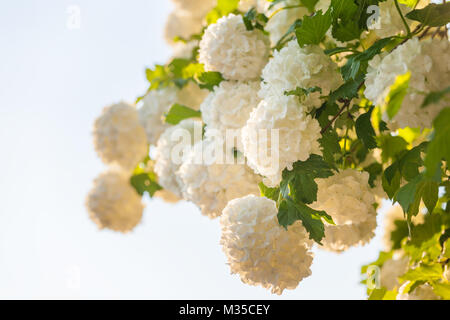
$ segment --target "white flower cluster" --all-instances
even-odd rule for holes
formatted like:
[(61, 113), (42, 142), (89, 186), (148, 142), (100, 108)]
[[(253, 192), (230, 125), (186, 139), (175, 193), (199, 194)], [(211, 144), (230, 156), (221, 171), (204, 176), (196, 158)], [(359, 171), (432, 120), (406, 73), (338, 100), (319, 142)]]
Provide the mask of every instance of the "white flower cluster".
[(450, 57), (449, 42), (436, 39), (428, 39), (423, 41), (413, 38), (398, 47), (390, 53), (376, 56), (369, 62), (368, 73), (366, 77), (366, 85), (365, 94), (367, 98), (379, 105), (383, 104), (389, 92), (391, 86), (395, 81), (398, 76), (411, 72), (408, 90), (401, 107), (390, 123), (391, 128), (416, 127), (430, 127), (434, 118), (443, 108), (447, 106), (445, 99), (426, 108), (420, 108), (427, 92), (442, 90), (450, 85)]
[(374, 207), (375, 199), (368, 183), (369, 176), (367, 172), (362, 172), (352, 169), (346, 169), (330, 177), (316, 180), (318, 186), (317, 201), (311, 205), (315, 210), (323, 210), (331, 216), (336, 225), (325, 225), (325, 237), (323, 241), (324, 248), (334, 251), (342, 251), (347, 249), (352, 246), (366, 244), (374, 235), (374, 231), (376, 227), (376, 212)]
[(260, 96), (265, 97), (275, 95), (283, 95), (286, 91), (295, 90), (297, 87), (305, 89), (316, 87), (321, 88), (322, 92), (313, 92), (304, 97), (302, 104), (306, 111), (310, 111), (313, 107), (320, 107), (321, 103), (320, 96), (325, 96), (340, 86), (343, 82), (342, 78), (338, 70), (338, 66), (327, 56), (319, 46), (307, 46), (301, 49), (296, 40), (292, 40), (284, 48), (277, 52), (275, 52), (273, 57), (263, 70), (262, 74), (263, 82), (262, 81)]
[(394, 258), (388, 260), (384, 262), (381, 268), (380, 277), (380, 282), (381, 286), (386, 288), (387, 290), (391, 291), (399, 287), (399, 283), (398, 278), (404, 274), (407, 271), (408, 267), (409, 260), (407, 256), (402, 257)]
[(417, 287), (411, 292), (407, 293), (404, 293), (404, 289), (411, 284), (408, 280), (400, 287), (399, 292), (396, 298), (396, 300), (439, 300), (439, 298), (434, 292), (432, 287), (428, 284), (424, 284)]
[(131, 231), (141, 220), (144, 207), (141, 202), (141, 198), (133, 188), (130, 183), (128, 174), (118, 170), (111, 170), (102, 174), (94, 180), (94, 185), (87, 197), (86, 204), (90, 217), (98, 226), (101, 229), (105, 228), (125, 233)]
[(204, 64), (206, 71), (216, 71), (221, 73), (227, 80), (239, 80), (243, 81), (248, 80), (258, 79), (262, 69), (267, 62), (269, 55), (269, 41), (262, 31), (255, 29), (248, 32), (241, 16), (231, 14), (227, 16), (220, 18), (215, 24), (211, 24), (206, 30), (200, 42), (199, 61)]
[[(252, 110), (257, 107), (260, 100), (258, 93), (261, 84), (257, 81), (246, 82), (228, 81), (222, 81), (220, 85), (215, 88), (213, 92), (209, 94), (200, 107), (202, 114), (202, 118), (207, 127), (207, 130), (213, 129), (218, 130), (225, 134), (225, 129), (234, 129), (239, 131), (246, 123)], [(238, 141), (237, 148), (241, 151), (241, 143), (240, 134), (238, 131)]]
[(183, 193), (184, 198), (199, 206), (203, 214), (211, 218), (215, 218), (221, 215), (223, 209), (230, 200), (250, 194), (259, 195), (258, 183), (262, 180), (250, 170), (245, 164), (237, 162), (232, 165), (225, 161), (226, 156), (233, 157), (232, 151), (224, 151), (223, 159), (220, 159), (222, 156), (217, 154), (216, 158), (206, 161), (201, 159), (206, 157), (205, 155), (216, 151), (218, 144), (221, 149), (223, 147), (216, 141), (208, 138), (197, 143), (181, 166), (177, 174), (182, 181)]
[(295, 289), (299, 282), (311, 274), (310, 268), (314, 255), (309, 251), (310, 243), (306, 231), (299, 220), (286, 230), (279, 225), (277, 218), (277, 210), (275, 202), (266, 198), (249, 195), (244, 197), (230, 201), (224, 210), (220, 220), (222, 228), (221, 244), (233, 274), (239, 274), (242, 282), (252, 285), (260, 285), (265, 288), (271, 289), (273, 293), (280, 294), (286, 289)]
[[(252, 112), (246, 125), (242, 130), (243, 149), (249, 165), (256, 172), (266, 177), (265, 183), (270, 186), (276, 186), (281, 180), (282, 172), (284, 168), (292, 169), (293, 163), (299, 160), (303, 161), (307, 160), (312, 153), (321, 154), (320, 146), (318, 140), (321, 136), (319, 123), (304, 112), (297, 98), (293, 96), (273, 95), (262, 100), (257, 107)], [(272, 141), (272, 136), (273, 130), (278, 130), (279, 139)], [(267, 134), (262, 136), (259, 130), (265, 130)]]
[[(196, 143), (195, 139), (201, 139), (201, 135), (197, 138), (194, 133), (195, 127), (196, 125), (201, 133), (201, 122), (191, 119), (187, 119), (180, 122), (178, 125), (172, 126), (165, 130), (159, 139), (154, 154), (155, 164), (154, 168), (155, 172), (158, 176), (158, 182), (164, 189), (170, 191), (177, 197), (182, 198), (182, 184), (179, 177), (175, 174), (178, 170), (183, 160), (191, 151), (191, 146)], [(173, 154), (174, 152), (178, 152), (178, 154)]]
[(191, 81), (185, 86), (181, 90), (175, 87), (167, 87), (157, 90), (153, 90), (146, 94), (143, 100), (143, 104), (139, 110), (139, 119), (146, 132), (148, 141), (150, 144), (155, 145), (164, 130), (170, 126), (163, 121), (164, 114), (169, 111), (170, 107), (175, 103), (179, 103), (187, 106), (193, 109), (198, 110), (203, 100), (207, 95), (209, 91), (198, 88), (200, 87)]
[(144, 129), (140, 124), (138, 118), (138, 114), (135, 107), (122, 102), (117, 104), (104, 108), (100, 117), (96, 119), (93, 132), (94, 142), (95, 149), (102, 160), (107, 164), (117, 164), (125, 170), (132, 170), (142, 158), (146, 156), (147, 148), (147, 142)]

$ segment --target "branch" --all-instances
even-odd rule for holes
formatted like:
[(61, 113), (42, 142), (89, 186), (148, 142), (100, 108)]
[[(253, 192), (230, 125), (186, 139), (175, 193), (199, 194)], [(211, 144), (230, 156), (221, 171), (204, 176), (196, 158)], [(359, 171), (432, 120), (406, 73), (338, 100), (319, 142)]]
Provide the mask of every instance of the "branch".
[(321, 131), (321, 134), (324, 134), (330, 127), (333, 123), (342, 113), (345, 109), (346, 108), (350, 105), (350, 100), (345, 100), (345, 102), (344, 104), (339, 111), (331, 120)]

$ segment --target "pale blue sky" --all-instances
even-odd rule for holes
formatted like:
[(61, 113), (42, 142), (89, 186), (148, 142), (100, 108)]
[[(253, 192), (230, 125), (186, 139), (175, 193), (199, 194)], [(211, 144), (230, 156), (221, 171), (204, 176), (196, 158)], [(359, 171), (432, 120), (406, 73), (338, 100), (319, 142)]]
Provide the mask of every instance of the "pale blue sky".
[[(91, 137), (92, 123), (105, 105), (122, 100), (132, 101), (146, 89), (144, 67), (164, 62), (171, 52), (162, 39), (163, 24), (170, 9), (169, 0), (71, 0), (24, 0), (20, 1), (1, 1), (0, 6), (0, 166), (3, 170), (0, 180), (0, 298), (148, 298), (210, 299), (222, 298), (269, 299), (278, 297), (261, 288), (242, 284), (238, 277), (231, 276), (219, 244), (220, 233), (219, 223), (204, 217), (189, 203), (165, 204), (158, 200), (148, 200), (142, 223), (133, 233), (125, 235), (99, 230), (89, 219), (84, 206), (84, 200), (93, 179), (105, 168), (95, 154)], [(292, 299), (337, 298), (365, 298), (364, 287), (358, 284), (361, 265), (375, 258), (380, 247), (380, 233), (367, 247), (353, 249), (341, 255), (317, 251), (312, 269), (312, 276), (303, 281), (296, 290), (285, 292), (280, 298)], [(77, 5), (81, 10), (81, 29), (69, 30), (66, 26), (69, 5)]]

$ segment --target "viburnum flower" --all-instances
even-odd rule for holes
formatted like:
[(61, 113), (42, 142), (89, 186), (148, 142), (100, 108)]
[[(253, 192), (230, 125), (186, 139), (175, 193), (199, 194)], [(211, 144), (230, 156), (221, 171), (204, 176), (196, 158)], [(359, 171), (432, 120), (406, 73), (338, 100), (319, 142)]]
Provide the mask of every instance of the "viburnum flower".
[[(223, 156), (219, 155), (214, 155), (215, 158), (207, 159), (209, 152), (216, 149), (217, 143), (214, 139), (208, 138), (195, 144), (191, 152), (181, 166), (177, 173), (182, 182), (183, 190), (183, 195), (185, 199), (191, 201), (201, 209), (202, 214), (211, 218), (215, 218), (221, 215), (223, 209), (230, 200), (250, 194), (259, 194), (258, 184), (262, 179), (253, 173), (238, 157), (234, 155), (232, 150), (224, 150)], [(227, 163), (226, 158), (228, 157), (236, 161), (232, 163)], [(219, 145), (220, 150), (223, 150), (223, 145)]]
[(318, 186), (317, 201), (310, 205), (317, 210), (322, 210), (331, 216), (336, 225), (326, 225), (325, 230), (325, 237), (323, 241), (324, 248), (333, 251), (342, 251), (347, 249), (352, 246), (361, 245), (367, 243), (374, 235), (374, 231), (376, 227), (376, 212), (374, 207), (375, 199), (371, 189), (368, 183), (369, 174), (352, 169), (345, 169), (332, 176), (315, 180)]
[[(183, 159), (191, 150), (192, 145), (196, 142), (195, 138), (201, 140), (202, 125), (200, 121), (190, 119), (186, 119), (177, 124), (166, 129), (160, 137), (155, 148), (154, 153), (155, 164), (154, 167), (155, 172), (158, 176), (158, 183), (165, 189), (171, 192), (178, 198), (182, 198), (182, 183), (179, 177), (175, 174), (181, 165)], [(194, 133), (196, 125), (199, 133), (197, 138)]]
[(189, 14), (193, 16), (198, 16), (202, 17), (208, 13), (209, 11), (213, 9), (216, 3), (216, 0), (172, 0), (176, 7), (176, 11), (181, 11), (186, 14)]
[(390, 291), (395, 289), (399, 287), (399, 283), (398, 278), (406, 272), (408, 268), (408, 264), (409, 260), (407, 256), (402, 256), (404, 257), (399, 257), (390, 259), (384, 262), (381, 268), (380, 275), (380, 285)]
[(345, 169), (334, 175), (327, 178), (315, 179), (318, 186), (317, 201), (314, 206), (319, 210), (324, 210), (332, 217), (334, 222), (338, 225), (350, 224), (363, 222), (371, 215), (375, 215), (375, 210), (373, 206), (375, 199), (368, 183), (369, 173), (363, 172), (352, 169)]
[(198, 88), (200, 87), (191, 81), (185, 86), (181, 90), (175, 87), (166, 87), (161, 89), (149, 91), (144, 98), (142, 106), (139, 110), (139, 119), (146, 132), (148, 141), (150, 144), (155, 145), (159, 137), (165, 129), (170, 126), (163, 121), (164, 114), (169, 111), (170, 107), (175, 103), (179, 103), (187, 106), (195, 110), (198, 110), (203, 100), (207, 95), (209, 91)]
[(257, 81), (246, 82), (228, 81), (222, 81), (220, 85), (214, 88), (214, 90), (203, 102), (200, 108), (203, 120), (206, 125), (206, 130), (214, 129), (222, 132), (225, 139), (226, 129), (232, 129), (237, 130), (238, 139), (237, 149), (242, 150), (241, 145), (240, 130), (246, 123), (252, 110), (257, 107), (260, 100), (258, 93), (261, 84)]
[(393, 119), (388, 122), (391, 129), (407, 127), (431, 127), (432, 121), (441, 110), (449, 105), (445, 98), (424, 108), (420, 108), (427, 93), (444, 89), (450, 85), (450, 57), (449, 42), (436, 39), (429, 39), (420, 41), (416, 38), (412, 38), (389, 53), (375, 56), (369, 63), (368, 72), (365, 83), (366, 87), (364, 94), (370, 100), (379, 105), (383, 105), (392, 85), (398, 76), (411, 72), (408, 89), (400, 109)]
[[(293, 163), (299, 160), (303, 161), (307, 160), (312, 153), (321, 154), (320, 146), (318, 140), (321, 136), (319, 123), (310, 116), (305, 113), (297, 98), (293, 96), (275, 95), (262, 100), (259, 104), (258, 107), (251, 112), (250, 117), (246, 124), (242, 130), (242, 138), (244, 154), (247, 158), (248, 165), (257, 173), (267, 177), (264, 182), (269, 186), (276, 186), (281, 180), (282, 171), (286, 168), (292, 170)], [(275, 138), (277, 132), (280, 139), (272, 141), (272, 133)], [(267, 134), (261, 134), (261, 130)]]
[(105, 228), (125, 233), (130, 231), (141, 221), (142, 213), (144, 208), (141, 202), (141, 198), (131, 185), (129, 175), (119, 170), (113, 169), (102, 174), (94, 180), (94, 185), (87, 197), (86, 204), (90, 217), (98, 226), (101, 229)]
[(335, 225), (325, 224), (325, 237), (322, 239), (323, 249), (334, 252), (341, 252), (356, 246), (362, 246), (370, 242), (370, 241), (375, 235), (375, 230), (377, 225), (376, 216), (375, 214), (371, 214), (365, 221), (358, 223), (339, 225)]
[(428, 284), (427, 283), (419, 286), (415, 288), (412, 292), (406, 293), (404, 293), (404, 289), (410, 285), (410, 281), (406, 281), (400, 288), (396, 300), (438, 300), (440, 299), (434, 292), (432, 287)]
[(203, 16), (197, 16), (181, 11), (174, 11), (170, 13), (167, 19), (164, 31), (164, 36), (167, 43), (172, 45), (178, 42), (174, 41), (177, 38), (185, 39), (189, 39), (193, 35), (198, 34), (202, 31), (203, 23)]
[(338, 66), (327, 56), (319, 46), (307, 46), (301, 49), (296, 40), (292, 40), (284, 48), (277, 52), (275, 52), (273, 57), (265, 67), (262, 73), (263, 80), (260, 94), (262, 98), (273, 95), (282, 95), (287, 91), (295, 90), (297, 87), (307, 89), (317, 87), (322, 91), (311, 92), (303, 97), (302, 105), (309, 111), (314, 107), (321, 107), (321, 101), (320, 96), (326, 96), (333, 90), (337, 89), (343, 82), (342, 78), (338, 70)]
[(209, 25), (200, 41), (199, 62), (204, 64), (206, 71), (216, 71), (221, 73), (227, 80), (254, 80), (259, 78), (261, 73), (262, 68), (266, 65), (269, 55), (270, 48), (268, 38), (261, 30), (255, 29), (250, 31), (245, 28), (242, 16), (231, 14), (221, 18), (214, 24)]
[(136, 108), (123, 102), (118, 103), (104, 108), (100, 117), (96, 119), (93, 132), (94, 144), (96, 150), (102, 161), (108, 164), (117, 164), (125, 170), (132, 170), (142, 158), (146, 156), (147, 152), (147, 142), (144, 128), (140, 125)]
[(270, 36), (271, 46), (275, 46), (278, 42), (287, 32), (293, 23), (298, 19), (302, 19), (304, 16), (309, 14), (307, 8), (303, 7), (296, 7), (280, 10), (281, 8), (294, 6), (299, 4), (299, 0), (289, 0), (279, 3), (269, 10), (270, 2), (266, 2), (266, 15), (270, 18), (265, 27), (265, 30), (269, 32)]
[(299, 220), (286, 229), (280, 226), (277, 219), (277, 209), (274, 201), (263, 197), (250, 195), (230, 201), (226, 206), (220, 219), (222, 229), (221, 244), (231, 270), (231, 274), (239, 274), (242, 282), (252, 285), (259, 285), (272, 291), (272, 293), (281, 294), (284, 289), (293, 289), (297, 287), (300, 281), (311, 274), (310, 267), (314, 258), (309, 249), (311, 244), (305, 229)]

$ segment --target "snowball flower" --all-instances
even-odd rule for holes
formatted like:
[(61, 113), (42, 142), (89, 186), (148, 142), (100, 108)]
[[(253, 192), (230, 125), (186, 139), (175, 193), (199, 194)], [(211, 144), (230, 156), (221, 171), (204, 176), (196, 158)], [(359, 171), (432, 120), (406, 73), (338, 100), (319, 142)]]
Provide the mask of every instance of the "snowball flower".
[(141, 220), (143, 209), (144, 208), (141, 202), (141, 198), (131, 185), (129, 180), (129, 176), (123, 172), (116, 170), (111, 170), (102, 174), (94, 180), (94, 185), (87, 197), (86, 204), (90, 217), (98, 226), (101, 229), (105, 228), (125, 233), (131, 231)]
[(202, 17), (208, 13), (209, 11), (213, 9), (216, 3), (216, 0), (172, 0), (176, 7), (177, 11), (181, 11), (185, 14), (187, 14), (198, 17)]
[(173, 41), (177, 37), (184, 39), (188, 39), (192, 35), (198, 34), (202, 31), (203, 23), (203, 16), (195, 16), (185, 12), (181, 11), (174, 11), (170, 13), (167, 19), (164, 31), (164, 35), (165, 39), (168, 44), (172, 45), (178, 42)]
[(407, 281), (400, 287), (399, 292), (396, 298), (396, 300), (438, 300), (439, 298), (434, 292), (432, 287), (428, 284), (424, 284), (419, 286), (415, 288), (412, 292), (406, 293), (403, 292), (404, 290), (410, 283), (411, 282)]
[(232, 14), (221, 18), (215, 24), (211, 24), (206, 30), (200, 42), (199, 58), (199, 62), (205, 64), (205, 71), (214, 71), (221, 72), (226, 79), (233, 80), (247, 80), (258, 79), (262, 69), (267, 62), (270, 50), (269, 41), (262, 31), (256, 29), (249, 31), (246, 29), (241, 16)]
[(290, 6), (298, 5), (300, 3), (296, 0), (288, 0), (276, 5), (270, 10), (268, 8), (271, 3), (267, 2), (266, 9), (266, 15), (270, 18), (268, 22), (265, 27), (265, 30), (269, 32), (271, 45), (275, 46), (278, 42), (286, 33), (294, 22), (298, 19), (302, 19), (304, 15), (308, 15), (309, 13), (306, 7), (301, 7), (284, 9), (280, 11), (276, 12), (278, 10), (285, 7)]
[[(171, 192), (178, 198), (182, 198), (182, 191), (181, 180), (177, 177), (176, 173), (180, 166), (184, 157), (191, 151), (191, 147), (194, 143), (202, 138), (202, 125), (200, 121), (190, 119), (186, 119), (177, 124), (166, 129), (160, 137), (154, 152), (155, 165), (154, 168), (155, 172), (158, 176), (158, 183), (165, 189)], [(196, 129), (197, 131), (197, 135), (193, 134)]]
[(398, 278), (404, 274), (407, 270), (409, 261), (407, 256), (402, 257), (395, 259), (395, 258), (385, 261), (381, 268), (380, 277), (380, 284), (388, 290), (390, 291), (393, 290), (399, 286)]
[(370, 215), (375, 215), (375, 210), (373, 206), (375, 199), (368, 183), (369, 173), (363, 172), (352, 169), (345, 169), (334, 175), (327, 178), (315, 179), (318, 186), (317, 201), (315, 204), (315, 208), (326, 211), (333, 219), (336, 225), (359, 223), (367, 220)]
[(327, 95), (333, 90), (337, 89), (343, 82), (337, 66), (323, 51), (319, 46), (307, 46), (301, 49), (296, 40), (292, 40), (284, 48), (277, 52), (275, 52), (273, 57), (265, 67), (262, 72), (263, 81), (260, 96), (265, 97), (276, 94), (281, 96), (287, 91), (294, 90), (298, 87), (305, 89), (316, 87), (321, 88), (322, 92), (313, 92), (304, 97), (302, 104), (306, 107), (308, 111), (315, 107), (320, 107), (321, 103), (320, 96)]
[(116, 164), (126, 170), (132, 170), (142, 158), (146, 156), (147, 150), (147, 143), (144, 129), (140, 124), (138, 118), (138, 114), (135, 107), (122, 102), (104, 108), (100, 117), (96, 119), (93, 132), (94, 144), (96, 150), (102, 161), (108, 164)]
[(253, 110), (247, 123), (242, 130), (242, 138), (244, 154), (247, 158), (248, 165), (258, 173), (268, 178), (264, 182), (269, 186), (276, 186), (281, 180), (282, 171), (286, 168), (292, 170), (293, 163), (299, 160), (303, 161), (307, 160), (312, 153), (321, 154), (320, 146), (318, 140), (321, 136), (319, 123), (308, 115), (306, 115), (297, 98), (293, 96), (275, 95), (262, 100), (259, 104), (257, 108)]
[(412, 38), (389, 53), (375, 56), (369, 63), (368, 72), (366, 79), (365, 97), (379, 105), (383, 105), (392, 85), (398, 76), (411, 72), (408, 90), (399, 111), (389, 123), (391, 129), (407, 127), (430, 127), (435, 116), (444, 108), (448, 106), (448, 102), (444, 99), (425, 108), (420, 108), (427, 92), (442, 90), (450, 85), (450, 59), (449, 42), (444, 40), (432, 39), (420, 41), (416, 38)]
[(207, 130), (213, 129), (221, 131), (225, 137), (226, 129), (235, 129), (238, 137), (238, 142), (237, 149), (241, 150), (241, 145), (240, 130), (246, 123), (252, 110), (257, 107), (260, 100), (258, 93), (260, 87), (260, 83), (256, 81), (248, 82), (250, 83), (231, 81), (222, 81), (220, 85), (214, 89), (203, 102), (200, 108), (202, 115), (202, 119), (207, 126)]
[[(219, 217), (223, 209), (230, 200), (250, 194), (259, 195), (258, 183), (262, 180), (256, 175), (239, 159), (235, 159), (231, 150), (227, 150), (220, 155), (214, 155), (215, 158), (211, 160), (208, 155), (212, 150), (216, 149), (216, 141), (208, 138), (195, 144), (192, 151), (180, 167), (177, 173), (182, 182), (184, 199), (191, 201), (201, 209), (203, 215), (213, 218)], [(225, 160), (227, 156), (232, 159), (232, 164)], [(221, 150), (224, 148), (219, 146)]]
[(365, 221), (359, 223), (340, 225), (333, 225), (325, 224), (325, 237), (322, 239), (323, 249), (334, 252), (341, 252), (356, 246), (362, 246), (370, 242), (370, 241), (375, 235), (375, 230), (377, 225), (376, 216), (375, 214), (371, 214)]
[(272, 293), (281, 294), (284, 289), (295, 289), (301, 280), (311, 275), (310, 267), (314, 256), (309, 250), (310, 243), (307, 233), (300, 221), (296, 222), (286, 230), (279, 225), (277, 218), (277, 210), (275, 202), (267, 198), (249, 195), (230, 201), (226, 206), (220, 219), (222, 229), (221, 244), (231, 270), (231, 274), (238, 274), (243, 282), (252, 285), (260, 285), (265, 288), (271, 289)]
[(322, 210), (331, 216), (336, 225), (325, 224), (325, 238), (322, 240), (324, 249), (340, 252), (345, 250), (352, 246), (363, 245), (367, 243), (373, 238), (376, 225), (376, 212), (373, 206), (375, 199), (371, 189), (368, 183), (369, 176), (367, 172), (362, 172), (352, 169), (346, 169), (330, 177), (315, 180), (318, 186), (317, 201), (310, 205), (317, 210)]
[(166, 87), (161, 89), (149, 91), (144, 98), (142, 106), (139, 110), (139, 119), (146, 132), (148, 141), (150, 144), (155, 145), (159, 137), (165, 129), (169, 127), (169, 125), (165, 123), (163, 118), (165, 113), (168, 112), (171, 107), (174, 103), (180, 103), (198, 111), (201, 103), (208, 93), (208, 91), (199, 88), (195, 83), (190, 82), (185, 86), (181, 90), (175, 87)]

